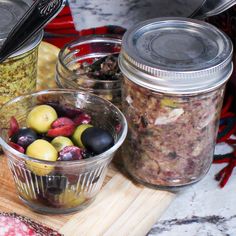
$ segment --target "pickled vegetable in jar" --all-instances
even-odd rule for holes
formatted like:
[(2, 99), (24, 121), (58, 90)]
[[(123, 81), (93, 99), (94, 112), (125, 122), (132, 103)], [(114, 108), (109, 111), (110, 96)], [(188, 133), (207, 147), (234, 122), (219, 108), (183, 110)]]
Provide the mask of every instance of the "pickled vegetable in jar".
[(129, 127), (128, 135), (122, 150), (123, 161), (126, 169), (134, 179), (148, 186), (162, 189), (175, 190), (199, 181), (208, 171), (212, 163), (225, 87), (232, 72), (232, 43), (226, 35), (210, 24), (195, 20), (180, 18), (158, 18), (138, 24), (126, 32), (122, 42), (122, 48), (119, 59), (119, 65), (124, 76), (122, 91), (122, 108), (127, 119)]

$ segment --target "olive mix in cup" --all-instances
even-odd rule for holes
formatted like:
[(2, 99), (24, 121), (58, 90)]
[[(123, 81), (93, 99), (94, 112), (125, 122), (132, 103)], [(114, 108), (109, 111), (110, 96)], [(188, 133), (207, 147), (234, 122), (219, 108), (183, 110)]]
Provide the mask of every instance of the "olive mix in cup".
[(101, 188), (107, 171), (107, 167), (116, 151), (124, 141), (127, 131), (127, 126), (126, 121), (122, 113), (113, 105), (109, 102), (101, 98), (91, 94), (70, 90), (53, 90), (49, 91), (43, 91), (18, 97), (8, 102), (0, 109), (0, 113), (2, 118), (1, 125), (0, 141), (3, 149), (8, 159), (9, 166), (12, 172), (19, 196), (24, 203), (35, 211), (43, 213), (69, 213), (83, 208), (93, 200)]

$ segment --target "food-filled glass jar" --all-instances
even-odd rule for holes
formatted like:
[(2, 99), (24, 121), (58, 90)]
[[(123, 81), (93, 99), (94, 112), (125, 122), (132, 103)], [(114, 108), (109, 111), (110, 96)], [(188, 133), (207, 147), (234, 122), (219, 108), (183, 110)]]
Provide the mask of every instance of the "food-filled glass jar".
[(225, 85), (232, 72), (232, 43), (226, 35), (215, 27), (205, 22), (182, 18), (159, 18), (143, 22), (133, 27), (125, 33), (122, 43), (122, 48), (119, 59), (119, 65), (124, 77), (122, 89), (122, 108), (128, 121), (129, 131), (122, 153), (125, 167), (132, 177), (138, 181), (149, 186), (164, 189), (175, 190), (199, 181), (208, 171), (212, 162), (220, 115), (224, 94)]
[(77, 89), (90, 92), (102, 97), (110, 101), (117, 106), (121, 106), (121, 73), (118, 66), (118, 56), (121, 46), (121, 40), (120, 36), (91, 35), (81, 37), (77, 40), (69, 43), (60, 50), (58, 61), (56, 68), (56, 82), (58, 86), (62, 88)]
[[(38, 46), (41, 41), (43, 36), (43, 32), (41, 31), (26, 43), (23, 46), (7, 59), (4, 62), (0, 63), (0, 106), (16, 96), (27, 93), (32, 92), (36, 89), (37, 72), (38, 50)], [(33, 1), (27, 0), (21, 0), (17, 1), (13, 0), (5, 0), (0, 2), (0, 49), (8, 35), (11, 30)]]

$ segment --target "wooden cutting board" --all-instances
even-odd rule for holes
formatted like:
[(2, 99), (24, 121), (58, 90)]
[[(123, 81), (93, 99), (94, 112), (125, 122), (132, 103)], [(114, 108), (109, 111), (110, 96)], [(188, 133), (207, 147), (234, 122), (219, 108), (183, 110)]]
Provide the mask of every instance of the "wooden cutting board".
[[(15, 189), (13, 179), (7, 165), (6, 157), (2, 155), (0, 159), (1, 170), (0, 175), (0, 211), (13, 212), (26, 216), (34, 220), (57, 230), (66, 236), (101, 236), (99, 235), (115, 236), (119, 235), (124, 236), (132, 235), (137, 236), (142, 235), (146, 235), (153, 225), (158, 219), (174, 198), (176, 196), (169, 192), (155, 190), (138, 185), (134, 183), (113, 163), (110, 165), (106, 179), (103, 187), (93, 203), (81, 212), (65, 215), (41, 215), (33, 212), (25, 206), (18, 198)], [(51, 56), (47, 55), (47, 59), (41, 57), (46, 54), (40, 51), (39, 56), (39, 63), (46, 59), (46, 64), (51, 62), (51, 66), (55, 66), (58, 49), (46, 43), (41, 43), (40, 50), (46, 51), (53, 53)], [(39, 82), (40, 89), (46, 85), (39, 76)], [(53, 74), (51, 78), (46, 78), (49, 80), (54, 78)], [(39, 65), (43, 68), (43, 63)], [(47, 69), (51, 71), (51, 67)]]
[(82, 211), (77, 213), (64, 215), (41, 215), (32, 211), (25, 206), (23, 204), (17, 196), (13, 179), (7, 165), (7, 161), (5, 156), (1, 156), (0, 165), (1, 163), (0, 182), (0, 211), (9, 212), (14, 212), (28, 217), (34, 220), (57, 230), (66, 236), (101, 236), (99, 235), (115, 236), (119, 235), (124, 236), (132, 235), (134, 236), (145, 235), (151, 228), (174, 198), (174, 194), (168, 192), (155, 190), (151, 189), (135, 184), (124, 175), (116, 168), (114, 162), (110, 165), (104, 186), (92, 204)]

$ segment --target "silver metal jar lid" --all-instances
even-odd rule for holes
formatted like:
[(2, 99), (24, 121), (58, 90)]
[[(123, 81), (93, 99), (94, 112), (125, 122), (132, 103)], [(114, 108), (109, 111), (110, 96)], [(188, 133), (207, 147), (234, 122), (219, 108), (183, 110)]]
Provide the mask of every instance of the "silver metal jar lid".
[(209, 91), (225, 83), (229, 78), (232, 72), (233, 67), (232, 62), (232, 56), (233, 48), (231, 40), (222, 32), (215, 27), (207, 23), (201, 21), (184, 18), (158, 18), (142, 22), (131, 28), (125, 34), (122, 41), (122, 48), (119, 59), (119, 65), (121, 70), (128, 79), (141, 86), (155, 91), (173, 94), (190, 94)]
[[(19, 19), (20, 19), (29, 7), (33, 2), (33, 0), (0, 0), (0, 47), (4, 42), (10, 32)], [(11, 57), (14, 57), (25, 53), (31, 50), (37, 46), (41, 41), (43, 36), (43, 31), (41, 31), (21, 47), (18, 51), (14, 53)]]

